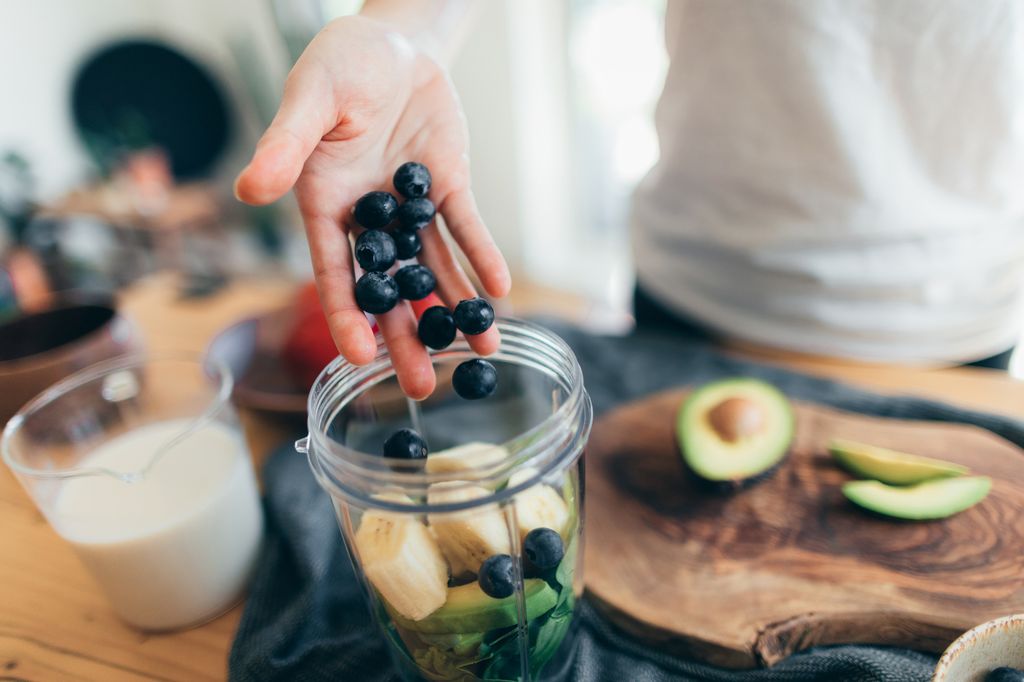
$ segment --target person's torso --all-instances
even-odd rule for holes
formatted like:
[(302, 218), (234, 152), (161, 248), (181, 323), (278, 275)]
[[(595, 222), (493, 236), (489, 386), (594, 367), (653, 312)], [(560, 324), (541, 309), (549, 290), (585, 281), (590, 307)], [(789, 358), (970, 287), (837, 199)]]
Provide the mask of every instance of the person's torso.
[(1010, 347), (1018, 334), (1024, 255), (1024, 4), (1010, 0), (758, 0), (671, 0), (666, 17), (670, 68), (656, 117), (662, 157), (637, 191), (633, 221), (638, 277), (642, 286), (665, 304), (729, 335), (799, 350), (884, 360), (956, 361), (973, 359)]

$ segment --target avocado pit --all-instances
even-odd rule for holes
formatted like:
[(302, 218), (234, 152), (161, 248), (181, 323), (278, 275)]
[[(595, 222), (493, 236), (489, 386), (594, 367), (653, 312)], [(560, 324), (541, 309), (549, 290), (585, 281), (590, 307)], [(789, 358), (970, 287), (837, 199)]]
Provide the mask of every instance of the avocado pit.
[(714, 432), (724, 441), (733, 443), (743, 438), (748, 438), (762, 432), (766, 424), (765, 414), (763, 408), (753, 400), (743, 397), (733, 396), (722, 401), (708, 411), (707, 418)]

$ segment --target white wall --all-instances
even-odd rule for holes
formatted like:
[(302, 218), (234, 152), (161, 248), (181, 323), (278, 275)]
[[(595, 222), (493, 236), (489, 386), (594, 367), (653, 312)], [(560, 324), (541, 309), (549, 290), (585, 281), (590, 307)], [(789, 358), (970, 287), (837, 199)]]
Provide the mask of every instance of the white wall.
[[(13, 148), (30, 158), (43, 200), (58, 195), (88, 178), (90, 163), (71, 125), (68, 96), (74, 71), (82, 58), (107, 41), (140, 33), (159, 37), (191, 52), (219, 75), (222, 84), (234, 93), (233, 106), (243, 126), (224, 165), (224, 182), (243, 164), (264, 123), (247, 95), (231, 46), (240, 44), (257, 63), (246, 63), (247, 71), (265, 74), (265, 90), (272, 99), (278, 98), (289, 62), (273, 23), (270, 0), (26, 0), (0, 3), (0, 131), (0, 151)], [(514, 108), (509, 86), (508, 29), (504, 16), (508, 0), (486, 2), (452, 71), (467, 111), (473, 142), (471, 157), (480, 206), (489, 224), (512, 261), (519, 261), (519, 216)]]
[(471, 141), (470, 156), (473, 187), (483, 218), (514, 269), (521, 270), (524, 251), (522, 225), (524, 214), (521, 200), (523, 189), (520, 174), (522, 128), (512, 81), (510, 27), (506, 18), (510, 0), (487, 0), (478, 13), (451, 68), (452, 79), (458, 91), (467, 119)]
[(242, 86), (230, 46), (240, 44), (249, 45), (260, 64), (252, 66), (264, 74), (271, 92), (279, 92), (284, 73), (285, 59), (266, 0), (234, 0), (230, 2), (201, 0), (17, 0), (0, 3), (0, 150), (15, 148), (31, 160), (43, 199), (57, 195), (88, 177), (89, 162), (72, 128), (69, 103), (71, 80), (78, 63), (94, 49), (120, 37), (143, 34), (159, 37), (195, 55), (211, 68), (234, 96), (232, 105), (241, 127), (226, 163), (237, 167), (252, 144), (253, 134), (261, 124)]
[[(90, 171), (89, 162), (72, 128), (69, 109), (69, 91), (75, 68), (86, 55), (110, 40), (140, 34), (159, 37), (198, 57), (233, 95), (232, 104), (241, 127), (219, 177), (225, 187), (247, 159), (268, 113), (253, 105), (245, 84), (255, 76), (265, 93), (265, 109), (274, 109), (290, 62), (274, 23), (271, 0), (0, 0), (0, 151), (13, 147), (26, 155), (33, 165), (43, 199), (52, 198), (82, 182)], [(452, 67), (452, 76), (466, 112), (471, 138), (470, 155), (474, 186), (483, 217), (515, 271), (541, 281), (583, 291), (608, 278), (604, 259), (583, 254), (583, 246), (593, 246), (574, 224), (580, 220), (570, 189), (567, 126), (564, 3), (547, 0), (488, 0), (478, 5), (477, 16)], [(599, 271), (580, 278), (581, 264), (568, 273), (561, 259), (567, 249), (580, 254), (580, 259)], [(295, 223), (292, 201), (287, 200), (283, 216)], [(300, 252), (293, 262), (304, 260)]]

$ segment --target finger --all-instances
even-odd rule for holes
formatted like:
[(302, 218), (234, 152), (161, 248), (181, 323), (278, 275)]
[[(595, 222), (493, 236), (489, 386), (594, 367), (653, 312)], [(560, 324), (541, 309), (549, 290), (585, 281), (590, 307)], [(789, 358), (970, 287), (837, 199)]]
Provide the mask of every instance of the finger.
[(246, 203), (261, 205), (275, 201), (287, 192), (295, 183), (306, 161), (326, 133), (334, 127), (338, 119), (332, 99), (323, 95), (331, 91), (322, 80), (321, 71), (300, 62), (289, 76), (278, 112), (257, 145), (253, 158), (237, 177), (235, 185), (235, 195)]
[[(473, 298), (478, 295), (473, 285), (452, 252), (436, 224), (433, 223), (419, 232), (423, 247), (418, 259), (433, 271), (437, 281), (437, 293), (452, 310), (462, 300)], [(500, 344), (500, 335), (497, 329), (493, 326), (482, 334), (465, 336), (473, 351), (480, 355), (490, 355), (497, 351)]]
[(316, 284), (332, 337), (341, 354), (353, 364), (361, 365), (370, 362), (376, 354), (376, 342), (368, 319), (356, 303), (354, 293), (354, 269), (347, 236), (333, 220), (321, 215), (305, 217), (307, 232)]
[(418, 232), (423, 247), (417, 258), (422, 264), (427, 266), (434, 274), (437, 281), (437, 293), (451, 309), (460, 301), (478, 296), (476, 290), (447, 243), (436, 223), (432, 223)]
[(495, 297), (506, 296), (511, 286), (511, 277), (506, 262), (483, 223), (471, 192), (467, 189), (459, 189), (446, 196), (439, 208), (449, 231), (469, 261), (488, 294)]
[(409, 308), (405, 303), (401, 303), (390, 311), (376, 317), (389, 352), (400, 385), (404, 393), (411, 398), (418, 400), (428, 397), (435, 389), (436, 379), (432, 363), (425, 348), (417, 336), (416, 321)]
[(481, 334), (471, 335), (464, 335), (467, 341), (474, 352), (481, 356), (486, 356), (491, 355), (498, 351), (500, 344), (500, 334), (496, 326), (492, 325), (491, 327)]

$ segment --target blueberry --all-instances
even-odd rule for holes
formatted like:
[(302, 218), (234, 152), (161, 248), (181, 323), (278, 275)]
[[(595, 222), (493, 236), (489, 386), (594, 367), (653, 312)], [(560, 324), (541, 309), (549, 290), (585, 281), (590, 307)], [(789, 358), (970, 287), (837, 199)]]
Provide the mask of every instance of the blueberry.
[(425, 165), (414, 162), (408, 162), (401, 165), (394, 174), (393, 181), (396, 190), (403, 196), (410, 199), (427, 196), (431, 186), (431, 174)]
[(397, 217), (402, 228), (407, 231), (412, 231), (421, 229), (427, 226), (435, 216), (435, 208), (431, 200), (425, 197), (421, 197), (407, 200), (398, 208)]
[(453, 374), (452, 382), (455, 392), (461, 397), (468, 400), (473, 400), (485, 398), (493, 393), (497, 384), (497, 373), (495, 368), (490, 362), (480, 359), (473, 359), (464, 362), (457, 366)]
[(430, 294), (436, 286), (436, 278), (430, 269), (422, 265), (414, 264), (402, 267), (396, 272), (395, 277), (400, 297), (407, 300), (421, 300)]
[(374, 314), (382, 314), (392, 309), (398, 301), (399, 295), (399, 289), (394, 279), (386, 274), (375, 272), (367, 272), (359, 278), (355, 286), (355, 297), (358, 305), (363, 311)]
[(503, 598), (511, 596), (514, 592), (515, 588), (514, 567), (512, 557), (506, 554), (499, 554), (488, 557), (482, 564), (479, 572), (478, 581), (481, 588), (484, 593), (494, 598)]
[(428, 449), (424, 440), (416, 431), (406, 428), (402, 428), (393, 433), (384, 443), (383, 452), (384, 457), (390, 458), (412, 460), (423, 459), (427, 457)]
[(398, 259), (403, 260), (410, 259), (414, 257), (421, 251), (422, 245), (418, 234), (414, 231), (408, 231), (400, 230), (392, 234), (396, 247)]
[(994, 669), (988, 673), (985, 678), (985, 682), (1024, 682), (1024, 670), (1004, 666)]
[(398, 209), (398, 202), (390, 193), (382, 191), (373, 191), (362, 196), (356, 203), (354, 209), (354, 217), (357, 223), (367, 229), (382, 229), (392, 222)]
[(530, 531), (526, 536), (523, 542), (523, 548), (524, 554), (529, 564), (541, 571), (553, 569), (560, 563), (564, 555), (564, 546), (560, 534), (549, 528), (537, 528)]
[(427, 346), (438, 351), (447, 347), (454, 341), (456, 334), (456, 329), (453, 316), (450, 310), (443, 306), (433, 306), (424, 311), (418, 323), (418, 338)]
[(490, 304), (482, 298), (475, 298), (460, 301), (454, 311), (454, 317), (457, 328), (465, 334), (474, 335), (482, 333), (490, 327), (494, 320), (494, 311)]
[(367, 230), (357, 238), (354, 249), (355, 257), (362, 268), (367, 271), (382, 272), (390, 268), (396, 260), (396, 245), (391, 235), (379, 230)]

